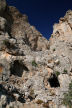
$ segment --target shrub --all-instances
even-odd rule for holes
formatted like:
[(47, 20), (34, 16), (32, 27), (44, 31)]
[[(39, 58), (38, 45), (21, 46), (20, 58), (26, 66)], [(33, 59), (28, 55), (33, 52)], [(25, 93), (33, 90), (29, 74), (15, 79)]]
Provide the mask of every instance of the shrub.
[(31, 100), (35, 98), (34, 90), (32, 88), (30, 91), (30, 95), (29, 96)]
[(10, 108), (14, 108), (14, 106), (10, 106)]
[(69, 84), (69, 88), (72, 92), (72, 80), (71, 83)]
[(55, 74), (57, 77), (61, 74), (60, 73), (59, 71), (56, 71)]
[(64, 68), (64, 73), (62, 74), (67, 74), (68, 71), (65, 69)]
[(35, 60), (32, 61), (32, 66), (37, 67), (37, 62), (36, 64)]
[(69, 85), (69, 89), (68, 93), (66, 93), (64, 94), (64, 98), (62, 104), (66, 105), (64, 106), (69, 106), (69, 108), (72, 108), (72, 80), (71, 83)]
[(53, 39), (53, 34), (51, 36)]
[(4, 40), (3, 43), (4, 45), (9, 46), (10, 44), (8, 40)]
[(30, 95), (34, 95), (34, 90), (32, 88), (30, 91)]

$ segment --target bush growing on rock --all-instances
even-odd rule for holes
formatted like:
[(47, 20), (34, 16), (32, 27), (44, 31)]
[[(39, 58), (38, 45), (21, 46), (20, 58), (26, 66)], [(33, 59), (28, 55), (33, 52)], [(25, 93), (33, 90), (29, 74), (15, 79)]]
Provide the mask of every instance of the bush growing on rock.
[(9, 46), (10, 44), (8, 40), (4, 40), (3, 43), (5, 46)]
[(53, 39), (53, 34), (51, 36)]
[(64, 98), (62, 103), (70, 108), (72, 108), (72, 80), (71, 83), (69, 85), (69, 89), (68, 93), (64, 94)]
[(67, 70), (65, 69), (64, 68), (64, 73), (62, 74), (67, 74)]
[(60, 73), (59, 71), (56, 71), (55, 74), (57, 77), (61, 74)]
[(32, 66), (37, 67), (37, 64), (35, 60), (32, 61)]
[(31, 89), (30, 92), (30, 97), (31, 99), (35, 99), (35, 96), (34, 89)]

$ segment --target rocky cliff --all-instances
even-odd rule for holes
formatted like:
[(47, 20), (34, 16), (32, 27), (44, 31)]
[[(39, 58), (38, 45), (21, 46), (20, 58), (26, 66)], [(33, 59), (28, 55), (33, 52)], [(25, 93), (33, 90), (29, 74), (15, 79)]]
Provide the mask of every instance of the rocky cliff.
[[(28, 19), (27, 15), (22, 15), (15, 7), (7, 5), (5, 0), (0, 0), (0, 107), (3, 108), (69, 108), (69, 107), (62, 104), (62, 101), (64, 97), (64, 93), (67, 93), (69, 90), (69, 84), (71, 83), (72, 79), (72, 12), (71, 10), (67, 11), (65, 16), (63, 17), (65, 18), (60, 18), (59, 23), (54, 25), (53, 28), (53, 33), (50, 38), (49, 41), (43, 37), (41, 33), (37, 31), (35, 27), (30, 25)], [(72, 104), (72, 96), (70, 101), (69, 99), (69, 102), (71, 106)]]

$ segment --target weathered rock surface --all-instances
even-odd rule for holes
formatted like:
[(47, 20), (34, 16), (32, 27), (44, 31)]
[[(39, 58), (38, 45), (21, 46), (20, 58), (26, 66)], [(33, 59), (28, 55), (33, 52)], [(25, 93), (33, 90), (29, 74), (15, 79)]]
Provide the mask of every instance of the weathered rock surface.
[(39, 31), (37, 31), (35, 27), (30, 25), (28, 21), (28, 17), (26, 15), (22, 15), (15, 7), (10, 6), (9, 9), (9, 13), (12, 17), (13, 22), (11, 26), (11, 33), (13, 37), (17, 39), (18, 45), (19, 43), (22, 47), (22, 42), (24, 47), (24, 44), (28, 46), (30, 49), (35, 51), (36, 50), (45, 50), (49, 48), (49, 44), (48, 40), (45, 39)]
[(6, 8), (7, 4), (6, 5), (6, 0), (0, 0), (0, 14), (1, 16), (4, 12)]
[(68, 108), (63, 105), (62, 104), (62, 100), (64, 96), (64, 93), (68, 92), (69, 86), (70, 81), (71, 83), (72, 77), (72, 11), (70, 10), (68, 11), (64, 17), (65, 18), (60, 18), (60, 19), (59, 23), (54, 25), (53, 33), (49, 41), (43, 37), (41, 33), (37, 31), (35, 27), (30, 25), (28, 19), (27, 15), (22, 15), (15, 7), (11, 6), (7, 6), (5, 0), (1, 0), (0, 3), (0, 107), (3, 108)]

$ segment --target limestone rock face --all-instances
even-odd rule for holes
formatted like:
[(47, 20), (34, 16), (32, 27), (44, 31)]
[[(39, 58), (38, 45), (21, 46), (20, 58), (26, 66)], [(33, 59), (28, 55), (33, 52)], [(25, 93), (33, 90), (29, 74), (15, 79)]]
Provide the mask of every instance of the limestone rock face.
[(1, 60), (3, 59), (0, 59), (0, 80), (1, 82), (4, 81), (8, 80), (10, 76), (10, 66), (7, 60), (5, 59)]
[(29, 23), (27, 15), (22, 15), (16, 8), (12, 6), (8, 6), (4, 0), (1, 0), (0, 3), (0, 107), (3, 108), (68, 108), (64, 105), (62, 105), (62, 101), (64, 97), (64, 93), (67, 93), (69, 89), (69, 85), (72, 80), (72, 12), (71, 10), (67, 11), (65, 16), (63, 17), (65, 18), (60, 18), (59, 22), (58, 24), (54, 24), (53, 29), (53, 33), (49, 40), (49, 41), (43, 37), (41, 33), (33, 26)]
[(7, 22), (5, 21), (7, 20), (1, 17), (0, 18), (0, 30), (5, 31)]
[(31, 50), (45, 50), (49, 48), (49, 43), (43, 36), (42, 38), (42, 34), (38, 31), (37, 31), (35, 27), (30, 25), (28, 21), (28, 17), (26, 15), (22, 15), (15, 7), (9, 7), (10, 14), (12, 15), (13, 23), (11, 27), (11, 32), (12, 36), (18, 40), (19, 39), (23, 41), (28, 47), (30, 47)]

